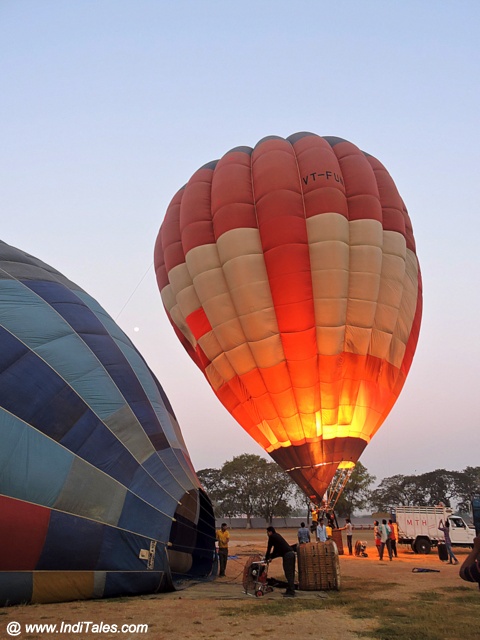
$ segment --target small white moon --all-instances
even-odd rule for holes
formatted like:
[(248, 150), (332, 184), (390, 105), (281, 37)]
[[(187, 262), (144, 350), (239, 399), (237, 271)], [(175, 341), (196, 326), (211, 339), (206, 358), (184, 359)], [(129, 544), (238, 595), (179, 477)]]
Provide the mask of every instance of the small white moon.
[(134, 327), (134, 332), (139, 332), (140, 328), (139, 330), (139, 327)]

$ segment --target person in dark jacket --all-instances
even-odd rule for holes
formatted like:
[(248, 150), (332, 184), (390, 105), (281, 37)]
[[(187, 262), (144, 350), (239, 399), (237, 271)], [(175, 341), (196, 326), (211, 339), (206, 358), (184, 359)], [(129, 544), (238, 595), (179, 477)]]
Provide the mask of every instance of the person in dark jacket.
[(264, 560), (269, 561), (277, 557), (282, 557), (283, 561), (283, 568), (288, 585), (283, 597), (295, 597), (295, 585), (294, 581), (295, 577), (295, 553), (292, 549), (291, 545), (279, 534), (276, 531), (274, 527), (270, 526), (267, 528), (268, 542), (267, 549)]
[(460, 569), (460, 576), (463, 580), (471, 582), (477, 582), (480, 589), (480, 568), (479, 564), (480, 556), (480, 535), (474, 539), (473, 549), (464, 561)]

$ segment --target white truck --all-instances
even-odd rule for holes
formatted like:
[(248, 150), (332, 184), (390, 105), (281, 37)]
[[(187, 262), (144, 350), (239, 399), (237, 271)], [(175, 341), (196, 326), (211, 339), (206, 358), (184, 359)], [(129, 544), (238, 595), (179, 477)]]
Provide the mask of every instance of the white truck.
[(455, 516), (452, 509), (444, 506), (429, 507), (411, 506), (397, 506), (393, 512), (394, 518), (398, 526), (398, 543), (403, 544), (410, 544), (415, 553), (424, 554), (430, 553), (432, 547), (436, 547), (438, 543), (444, 541), (444, 534), (438, 528), (442, 520), (444, 524), (448, 519), (452, 546), (473, 546), (473, 541), (475, 537), (475, 529), (471, 527), (459, 516)]

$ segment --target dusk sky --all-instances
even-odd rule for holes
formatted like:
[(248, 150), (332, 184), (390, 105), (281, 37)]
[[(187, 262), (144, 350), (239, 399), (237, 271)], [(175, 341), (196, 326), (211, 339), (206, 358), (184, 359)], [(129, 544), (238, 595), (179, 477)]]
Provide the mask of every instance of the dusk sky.
[(477, 398), (480, 394), (480, 260), (477, 252), (480, 235), (480, 87), (479, 3), (474, 0), (453, 2), (393, 0), (322, 2), (295, 0), (189, 0), (0, 0), (1, 239), (39, 258), (65, 274), (99, 301), (137, 346), (160, 381), (174, 408), (195, 468), (215, 467), (243, 452), (262, 454), (262, 450), (228, 414), (177, 340), (163, 309), (153, 270), (153, 246), (166, 209), (173, 195), (199, 167), (239, 145), (253, 146), (266, 135), (288, 136), (300, 130), (345, 138), (379, 159), (390, 172), (405, 202), (413, 224), (424, 287), (424, 314), (418, 347), (406, 385), (385, 423), (360, 460), (378, 480), (387, 476), (477, 466), (480, 434)]

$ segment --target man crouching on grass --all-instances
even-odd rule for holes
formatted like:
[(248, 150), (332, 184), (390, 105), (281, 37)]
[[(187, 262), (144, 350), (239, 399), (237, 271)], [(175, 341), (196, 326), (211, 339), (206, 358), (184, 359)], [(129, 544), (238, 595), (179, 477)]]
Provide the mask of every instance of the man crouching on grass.
[(479, 564), (480, 556), (480, 534), (474, 540), (473, 549), (461, 566), (459, 574), (463, 580), (471, 582), (477, 582), (480, 589), (480, 568)]
[(282, 557), (283, 561), (283, 568), (288, 586), (284, 594), (284, 597), (295, 597), (295, 586), (294, 582), (295, 574), (295, 553), (292, 548), (288, 543), (281, 535), (277, 533), (274, 527), (270, 526), (266, 529), (268, 537), (268, 544), (265, 556), (265, 560), (268, 561), (277, 557)]

